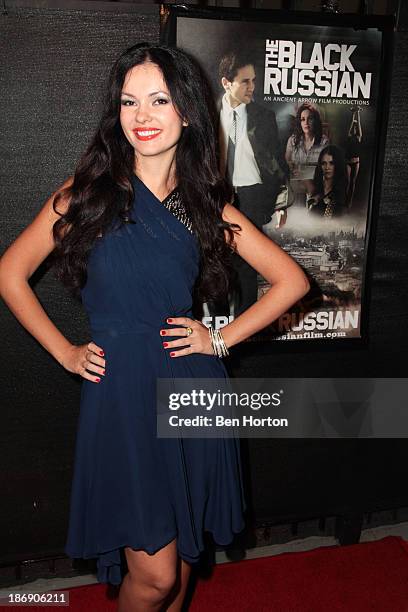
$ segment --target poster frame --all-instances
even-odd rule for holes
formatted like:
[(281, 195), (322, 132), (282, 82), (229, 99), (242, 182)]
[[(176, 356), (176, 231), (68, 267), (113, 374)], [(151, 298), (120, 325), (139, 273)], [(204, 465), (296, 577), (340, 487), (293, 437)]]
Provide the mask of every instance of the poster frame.
[[(322, 26), (359, 30), (374, 28), (381, 32), (381, 63), (378, 75), (379, 89), (383, 94), (378, 97), (377, 106), (375, 136), (376, 145), (373, 158), (373, 170), (370, 181), (365, 240), (365, 256), (362, 273), (360, 333), (359, 337), (332, 339), (316, 339), (300, 338), (295, 341), (279, 342), (279, 350), (291, 352), (295, 347), (302, 352), (309, 351), (312, 345), (317, 350), (347, 350), (351, 348), (362, 349), (367, 347), (369, 343), (370, 302), (373, 279), (377, 229), (381, 200), (382, 182), (384, 169), (385, 151), (390, 103), (393, 60), (395, 43), (396, 15), (365, 15), (353, 13), (332, 13), (309, 11), (262, 9), (226, 7), (200, 7), (193, 5), (161, 3), (160, 8), (160, 43), (176, 47), (177, 37), (177, 22), (179, 18), (230, 20), (235, 21), (268, 22), (281, 25), (299, 25)], [(250, 340), (256, 340), (258, 344), (274, 345), (275, 341), (255, 336)]]

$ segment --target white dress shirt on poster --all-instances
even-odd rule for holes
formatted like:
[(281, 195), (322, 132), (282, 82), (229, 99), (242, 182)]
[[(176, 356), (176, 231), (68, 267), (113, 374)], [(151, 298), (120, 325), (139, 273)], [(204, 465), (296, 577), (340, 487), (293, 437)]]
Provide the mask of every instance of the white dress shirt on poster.
[(247, 112), (246, 105), (242, 103), (233, 109), (227, 101), (227, 94), (224, 94), (222, 101), (222, 107), (220, 115), (220, 121), (222, 130), (223, 142), (226, 151), (230, 131), (233, 119), (233, 110), (237, 111), (237, 144), (235, 150), (235, 160), (232, 181), (234, 187), (244, 186), (248, 186), (256, 184), (262, 184), (259, 168), (255, 159), (253, 150), (247, 135)]

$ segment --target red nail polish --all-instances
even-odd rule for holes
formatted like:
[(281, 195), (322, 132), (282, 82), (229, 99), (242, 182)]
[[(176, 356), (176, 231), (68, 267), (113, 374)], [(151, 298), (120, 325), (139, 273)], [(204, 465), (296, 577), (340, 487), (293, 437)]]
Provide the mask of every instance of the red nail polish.
[(104, 355), (104, 351), (100, 351), (100, 355), (104, 356), (102, 355)]
[(170, 323), (174, 321), (173, 320), (172, 318), (168, 318), (167, 321), (168, 322)]
[(164, 330), (160, 330), (160, 335), (165, 335), (166, 332)]
[(105, 370), (103, 370), (102, 372), (103, 376), (105, 374)]
[(173, 357), (175, 354), (175, 352), (170, 352), (170, 356)]
[(169, 343), (167, 342), (163, 342), (162, 345), (163, 343), (163, 347), (167, 347)]
[(101, 379), (100, 378), (96, 378), (96, 382), (98, 382), (99, 383)]

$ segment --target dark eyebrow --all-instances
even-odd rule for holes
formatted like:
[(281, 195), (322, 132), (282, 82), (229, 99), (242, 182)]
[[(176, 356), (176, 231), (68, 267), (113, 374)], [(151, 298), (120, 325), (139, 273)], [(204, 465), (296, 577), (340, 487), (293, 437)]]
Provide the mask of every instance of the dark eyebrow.
[[(149, 97), (156, 96), (154, 95), (160, 94), (169, 95), (169, 94), (163, 91), (157, 91), (149, 94)], [(126, 95), (132, 98), (134, 98), (136, 97), (131, 94), (126, 92), (122, 92), (121, 96), (122, 95)]]

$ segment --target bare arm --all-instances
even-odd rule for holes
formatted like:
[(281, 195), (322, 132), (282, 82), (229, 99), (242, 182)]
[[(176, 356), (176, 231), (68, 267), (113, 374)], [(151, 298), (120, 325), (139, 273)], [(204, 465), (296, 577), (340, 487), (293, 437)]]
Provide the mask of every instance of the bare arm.
[[(266, 279), (270, 282), (271, 288), (254, 304), (230, 323), (222, 327), (222, 333), (226, 346), (230, 347), (246, 339), (265, 327), (275, 320), (309, 291), (310, 287), (307, 277), (298, 264), (277, 245), (265, 235), (234, 206), (226, 204), (223, 210), (223, 219), (228, 222), (235, 223), (241, 225), (241, 231), (235, 234), (235, 242), (238, 254), (244, 259)], [(166, 321), (175, 327), (160, 330), (161, 335), (168, 337), (179, 335), (183, 337), (167, 342), (165, 348), (171, 351), (169, 356), (177, 358), (196, 352), (214, 355), (214, 351), (207, 327), (202, 322), (186, 317), (172, 317)], [(192, 331), (186, 340), (185, 327), (190, 327)], [(225, 231), (225, 239), (229, 244), (229, 234)]]
[[(55, 246), (52, 233), (52, 228), (54, 224), (60, 217), (52, 208), (54, 193), (46, 202), (34, 219), (21, 233), (5, 252), (0, 260), (0, 294), (11, 311), (19, 321), (55, 359), (69, 371), (77, 373), (90, 380), (95, 380), (95, 376), (88, 374), (83, 366), (86, 362), (86, 350), (78, 351), (79, 347), (72, 345), (50, 320), (30, 286), (28, 281), (38, 267), (53, 250)], [(67, 203), (61, 199), (56, 207), (62, 213)], [(103, 359), (95, 355), (94, 362), (104, 367), (105, 363)], [(70, 177), (60, 188), (61, 189), (69, 185), (72, 180)], [(95, 371), (102, 373), (103, 367), (94, 367)], [(90, 343), (90, 350), (97, 349), (96, 345)]]
[(258, 229), (241, 213), (228, 203), (224, 208), (223, 217), (225, 221), (237, 223), (241, 226), (242, 230), (234, 235), (238, 254), (263, 276), (271, 285), (270, 289), (255, 303), (230, 323), (222, 328), (223, 337), (228, 348), (244, 340), (265, 327), (275, 320), (309, 291), (310, 287), (308, 279), (298, 264), (282, 249)]

